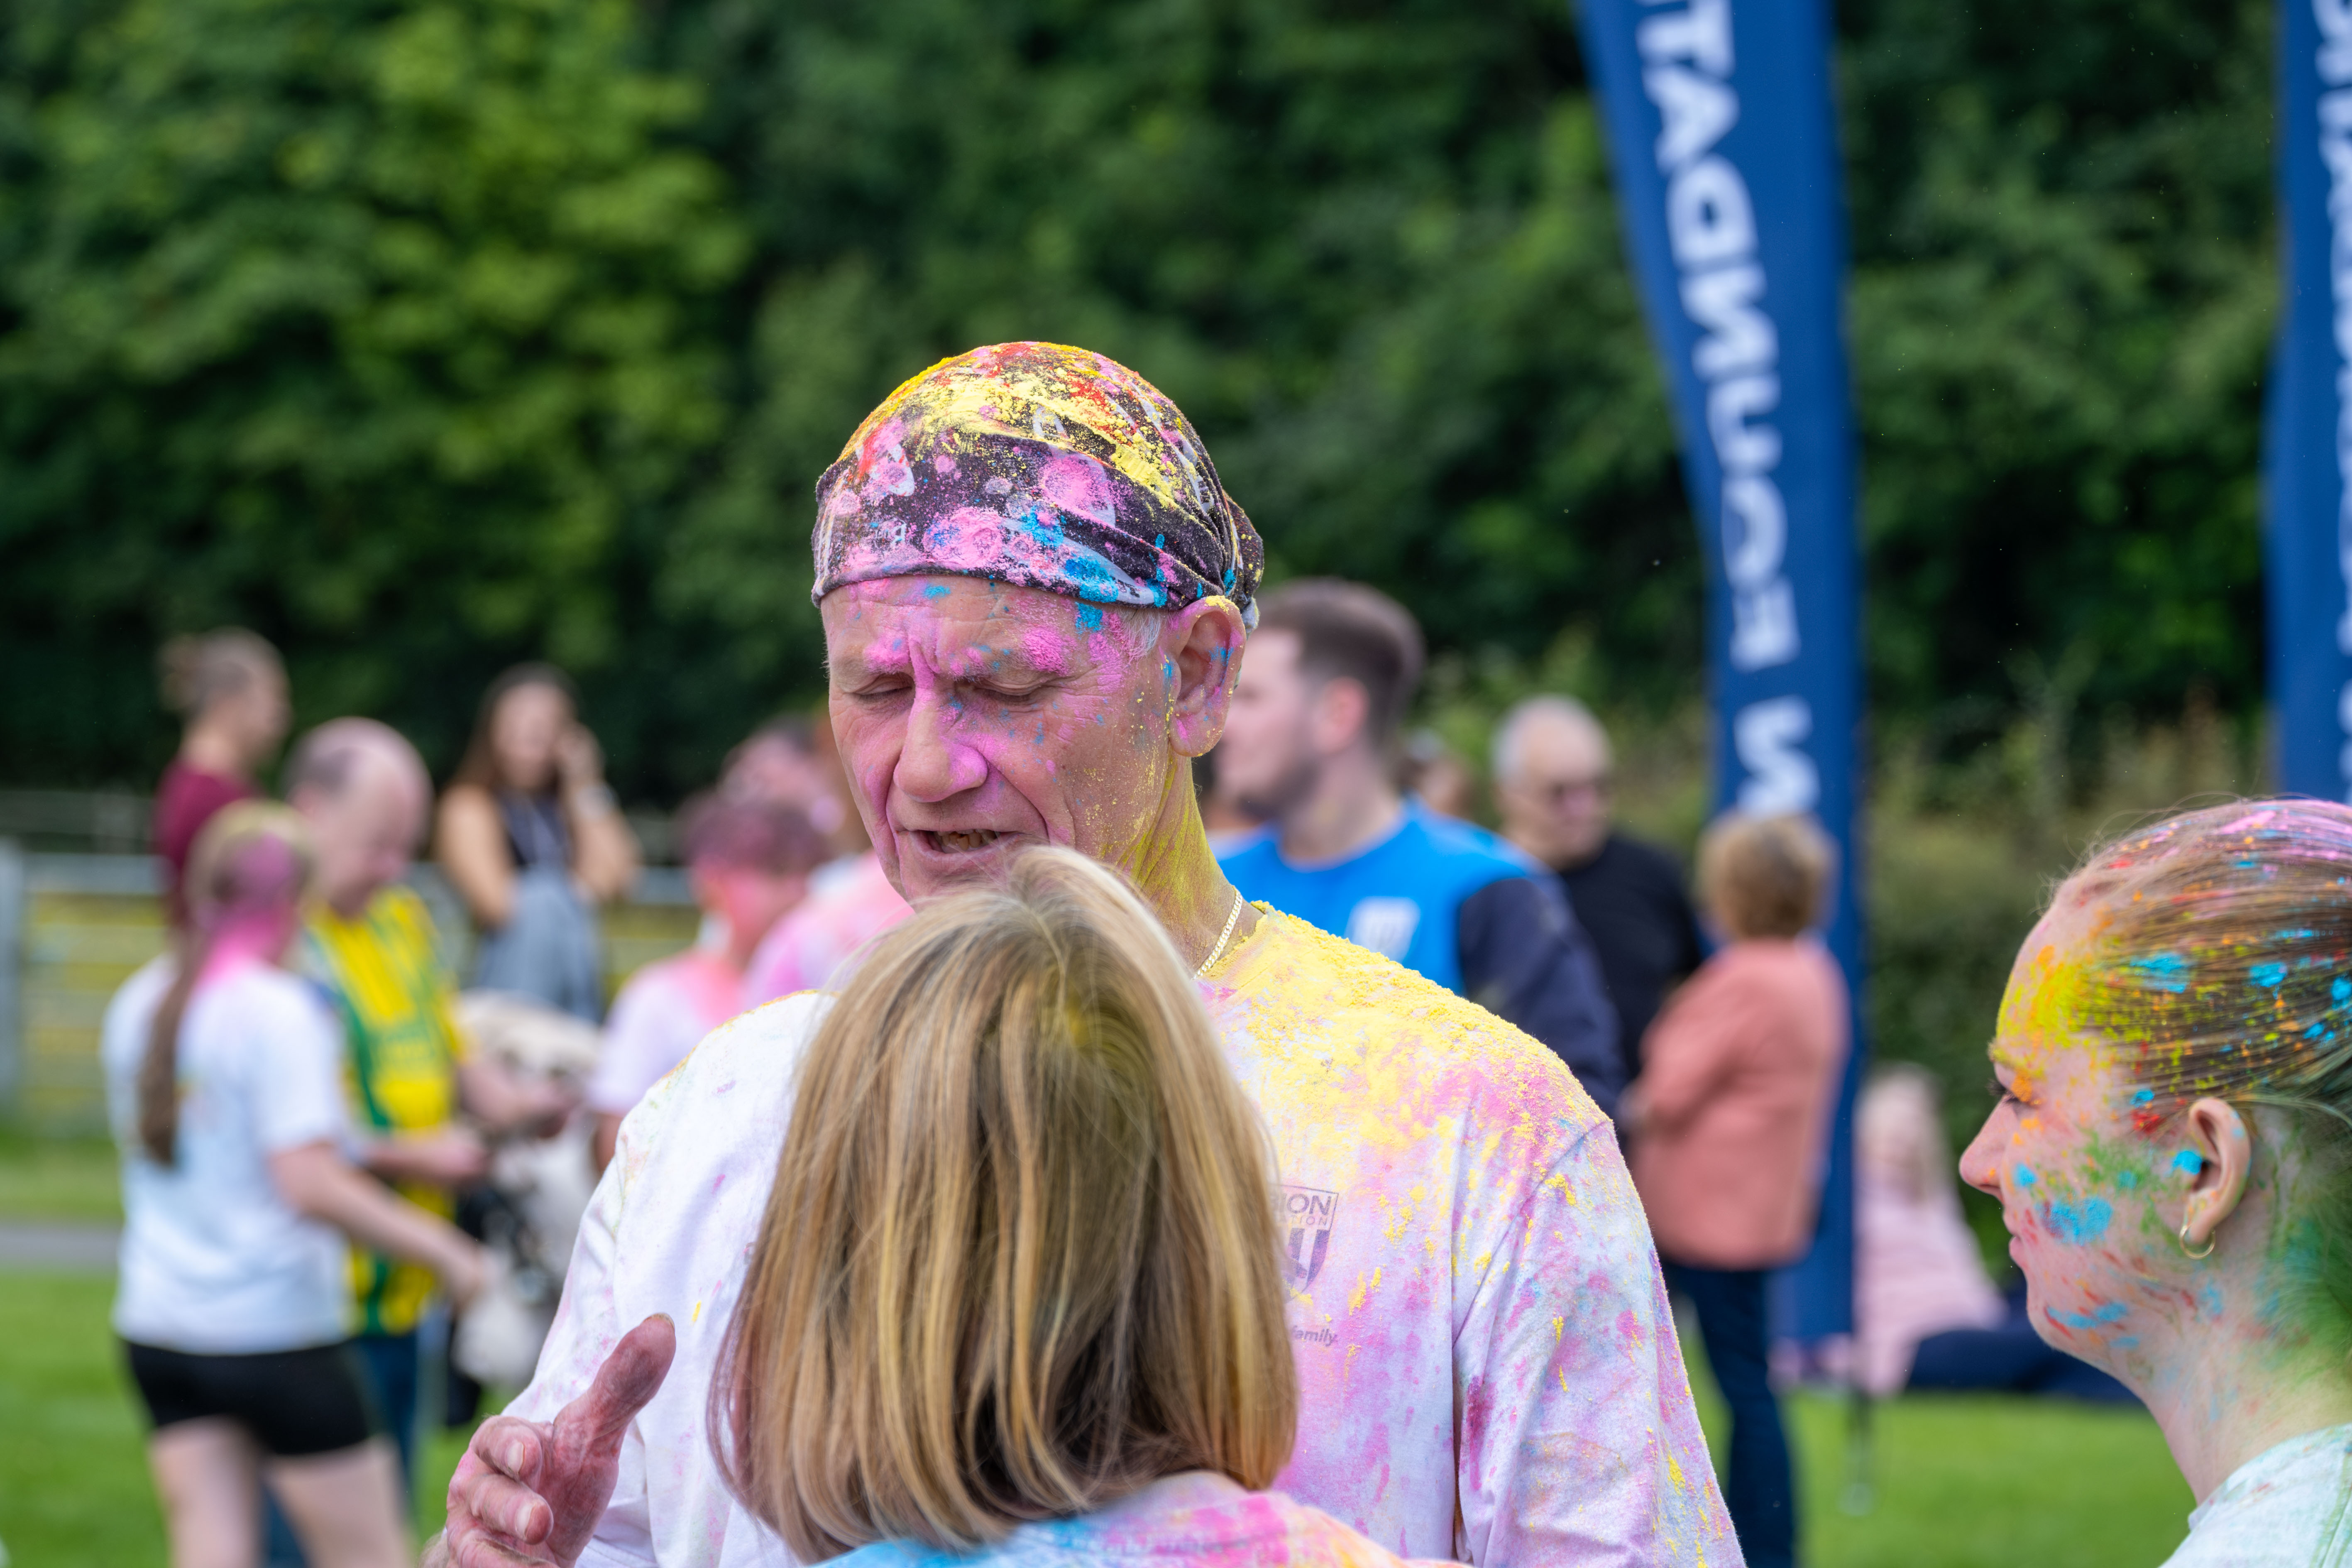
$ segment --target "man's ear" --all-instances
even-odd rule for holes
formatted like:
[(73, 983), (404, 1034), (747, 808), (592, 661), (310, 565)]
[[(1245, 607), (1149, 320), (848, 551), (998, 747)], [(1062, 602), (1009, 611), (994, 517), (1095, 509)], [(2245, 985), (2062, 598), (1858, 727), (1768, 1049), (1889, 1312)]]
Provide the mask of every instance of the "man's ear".
[(1239, 609), (1228, 599), (1211, 596), (1169, 616), (1160, 643), (1161, 653), (1173, 670), (1170, 729), (1173, 747), (1180, 755), (1195, 758), (1209, 752), (1222, 737), (1247, 636)]

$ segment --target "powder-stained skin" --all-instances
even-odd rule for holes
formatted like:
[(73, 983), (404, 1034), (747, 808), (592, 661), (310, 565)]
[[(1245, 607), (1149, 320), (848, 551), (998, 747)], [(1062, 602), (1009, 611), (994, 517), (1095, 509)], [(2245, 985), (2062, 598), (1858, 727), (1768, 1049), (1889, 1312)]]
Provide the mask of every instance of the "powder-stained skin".
[(2336, 1536), (2352, 1442), (2352, 811), (2327, 802), (2272, 800), (2193, 811), (2107, 844), (2060, 887), (2015, 961), (1990, 1052), (2001, 1098), (1960, 1162), (1963, 1178), (2000, 1200), (2036, 1328), (2046, 1341), (2114, 1373), (2148, 1404), (2199, 1497), (2237, 1500), (2204, 1513), (2175, 1563), (2322, 1560), (2303, 1549)]

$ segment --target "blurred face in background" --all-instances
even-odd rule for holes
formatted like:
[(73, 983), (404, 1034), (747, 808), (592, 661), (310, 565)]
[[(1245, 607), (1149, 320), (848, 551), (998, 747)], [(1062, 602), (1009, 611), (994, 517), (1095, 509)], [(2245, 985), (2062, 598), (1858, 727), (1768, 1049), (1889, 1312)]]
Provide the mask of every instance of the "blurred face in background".
[(1239, 642), (1239, 616), (1225, 600), (1203, 601), (1177, 613), (1092, 605), (1052, 593), (956, 574), (891, 577), (838, 587), (824, 597), (833, 729), (859, 811), (890, 879), (909, 900), (1006, 871), (1009, 858), (1026, 844), (1066, 845), (1129, 872), (1148, 893), (1156, 890), (1162, 825), (1192, 817), (1191, 758), (1213, 745), (1222, 716), (1222, 667)]
[(491, 725), (490, 745), (501, 781), (508, 789), (522, 794), (541, 794), (554, 788), (560, 747), (575, 719), (570, 700), (561, 689), (550, 685), (532, 683), (516, 687), (500, 697)]
[(1538, 713), (1523, 721), (1510, 774), (1496, 779), (1496, 792), (1506, 837), (1549, 865), (1562, 868), (1588, 862), (1601, 851), (1610, 833), (1613, 763), (1606, 737), (1596, 725)]
[(348, 918), (359, 914), (380, 889), (404, 876), (423, 831), (430, 804), (429, 790), (420, 773), (390, 756), (370, 749), (356, 757), (340, 790), (307, 785), (296, 791), (292, 803), (311, 826), (318, 859), (317, 890), (337, 912)]
[(248, 771), (258, 770), (276, 753), (290, 725), (290, 708), (287, 681), (282, 669), (274, 665), (254, 662), (247, 665), (244, 680), (207, 703), (202, 721), (230, 738)]
[(730, 951), (745, 958), (780, 919), (801, 902), (808, 887), (805, 874), (779, 873), (711, 858), (697, 861), (689, 871), (698, 905), (725, 922)]
[(741, 747), (730, 763), (721, 788), (731, 797), (765, 801), (799, 810), (828, 841), (838, 836), (848, 814), (842, 797), (839, 768), (781, 734), (759, 734)]
[(1351, 737), (1339, 736), (1323, 695), (1340, 681), (1318, 681), (1299, 667), (1303, 641), (1296, 632), (1277, 629), (1259, 632), (1250, 638), (1215, 763), (1218, 786), (1247, 814), (1260, 819), (1278, 818), (1304, 801), (1314, 790), (1324, 754)]

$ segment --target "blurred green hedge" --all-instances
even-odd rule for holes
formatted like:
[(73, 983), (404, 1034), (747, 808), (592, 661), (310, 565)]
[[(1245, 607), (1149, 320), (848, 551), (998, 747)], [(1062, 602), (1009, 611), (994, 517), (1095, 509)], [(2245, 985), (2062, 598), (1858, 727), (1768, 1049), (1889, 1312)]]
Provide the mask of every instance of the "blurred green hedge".
[[(1654, 365), (1626, 277), (1598, 132), (1564, 0), (49, 0), (0, 5), (0, 784), (142, 784), (169, 748), (149, 658), (167, 633), (242, 621), (289, 649), (302, 721), (360, 710), (401, 724), (446, 767), (484, 681), (507, 660), (548, 655), (576, 669), (625, 795), (675, 801), (749, 723), (818, 684), (804, 554), (809, 486), (864, 408), (935, 357), (1008, 336), (1076, 340), (1129, 360), (1192, 412), (1284, 572), (1342, 571), (1397, 591), (1457, 658), (1536, 660), (1566, 632), (1645, 723), (1686, 706), (1698, 681), (1698, 562)], [(2150, 723), (2202, 679), (2225, 715), (2255, 712), (2261, 676), (2255, 462), (2262, 363), (2273, 306), (2266, 0), (1841, 0), (1836, 18), (1853, 260), (1851, 332), (1863, 453), (1868, 671), (1877, 733), (1959, 771), (2024, 709), (2019, 668), (2083, 650), (2082, 710)]]

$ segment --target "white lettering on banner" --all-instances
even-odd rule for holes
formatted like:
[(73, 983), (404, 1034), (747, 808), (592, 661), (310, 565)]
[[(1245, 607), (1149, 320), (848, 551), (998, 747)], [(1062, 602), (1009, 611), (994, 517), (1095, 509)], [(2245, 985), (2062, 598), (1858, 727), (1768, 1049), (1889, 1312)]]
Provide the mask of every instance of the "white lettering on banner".
[[(1730, 79), (1734, 62), (1731, 0), (1691, 0), (1685, 5), (1644, 17), (1635, 28), (1644, 90), (1662, 116), (1654, 156), (1667, 181), (1664, 205), (1669, 247), (1679, 272), (1682, 308), (1702, 334), (1692, 351), (1692, 365), (1706, 389), (1705, 424), (1723, 477), (1719, 531), (1731, 601), (1729, 663), (1743, 673), (1789, 664), (1801, 648), (1793, 588), (1785, 571), (1786, 507), (1773, 475), (1784, 453), (1781, 434), (1771, 419), (1780, 397), (1777, 327), (1760, 305), (1769, 286), (1759, 258), (1753, 201), (1742, 174), (1716, 147), (1739, 118), (1738, 96)], [(1744, 743), (1737, 749), (1755, 784), (1760, 778)], [(1810, 732), (1810, 716), (1800, 701), (1801, 735)]]
[(1758, 816), (1811, 811), (1817, 805), (1820, 795), (1819, 773), (1813, 761), (1801, 747), (1812, 729), (1809, 705), (1801, 697), (1783, 696), (1748, 704), (1733, 717), (1734, 747), (1747, 776), (1737, 794), (1739, 809)]
[[(2317, 100), (2318, 151), (2328, 179), (2327, 213), (2330, 224), (2329, 268), (2333, 335), (2339, 358), (2336, 378), (2338, 412), (2335, 438), (2337, 476), (2336, 546), (2338, 574), (2345, 590), (2344, 606), (2337, 619), (2336, 637), (2339, 652), (2352, 657), (2352, 0), (2312, 0), (2313, 13), (2323, 41), (2316, 57), (2317, 73), (2329, 89)], [(2352, 799), (2352, 686), (2347, 687), (2338, 705), (2340, 793)]]

